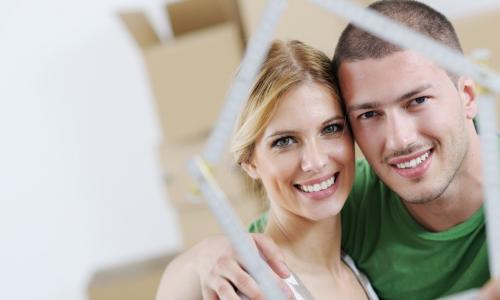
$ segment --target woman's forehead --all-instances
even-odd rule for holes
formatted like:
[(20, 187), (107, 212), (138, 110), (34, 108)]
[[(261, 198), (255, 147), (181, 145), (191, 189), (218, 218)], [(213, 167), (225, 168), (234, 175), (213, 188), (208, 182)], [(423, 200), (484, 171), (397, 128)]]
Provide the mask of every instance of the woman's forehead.
[(321, 123), (325, 119), (331, 118), (334, 115), (343, 115), (339, 101), (334, 96), (332, 90), (324, 85), (315, 83), (302, 84), (285, 93), (281, 99), (276, 109), (267, 126), (271, 130), (277, 127), (298, 125), (304, 123)]

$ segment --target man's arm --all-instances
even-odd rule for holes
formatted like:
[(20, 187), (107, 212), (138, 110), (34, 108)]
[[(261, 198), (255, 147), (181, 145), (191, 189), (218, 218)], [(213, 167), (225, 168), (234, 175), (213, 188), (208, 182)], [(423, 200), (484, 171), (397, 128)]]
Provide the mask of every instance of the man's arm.
[[(229, 299), (240, 300), (240, 296), (236, 294), (235, 288), (250, 299), (264, 299), (263, 295), (254, 279), (242, 268), (228, 240), (224, 236), (205, 239), (173, 260), (168, 266), (162, 278), (157, 294), (156, 300), (184, 299), (188, 300), (213, 299)], [(253, 234), (252, 236), (261, 254), (275, 273), (282, 278), (288, 277), (289, 273), (285, 265), (281, 252), (272, 240), (260, 234)], [(292, 294), (291, 290), (280, 280), (283, 289), (288, 295)]]

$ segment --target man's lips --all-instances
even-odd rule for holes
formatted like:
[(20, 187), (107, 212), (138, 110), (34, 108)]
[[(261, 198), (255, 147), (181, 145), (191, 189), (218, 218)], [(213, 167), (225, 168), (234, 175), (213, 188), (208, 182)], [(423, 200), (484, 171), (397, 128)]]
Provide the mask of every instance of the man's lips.
[(413, 155), (405, 157), (405, 159), (394, 160), (391, 162), (398, 162), (394, 164), (390, 164), (391, 168), (399, 175), (405, 178), (410, 179), (414, 179), (421, 178), (429, 168), (433, 157), (433, 149), (427, 151), (419, 154), (420, 156)]
[(399, 156), (391, 158), (386, 160), (387, 163), (391, 165), (395, 165), (408, 162), (419, 157), (420, 157), (426, 153), (433, 150), (433, 148), (429, 148), (427, 149), (421, 150), (408, 155), (403, 156)]

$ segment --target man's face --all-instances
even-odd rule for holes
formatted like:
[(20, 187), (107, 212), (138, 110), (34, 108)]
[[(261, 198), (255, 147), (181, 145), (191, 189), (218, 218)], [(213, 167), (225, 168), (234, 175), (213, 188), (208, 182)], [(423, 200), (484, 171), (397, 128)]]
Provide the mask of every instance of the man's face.
[(473, 88), (473, 82), (462, 77), (455, 86), (445, 71), (412, 51), (400, 51), (379, 59), (370, 59), (342, 63), (339, 72), (340, 83), (350, 122), (356, 141), (367, 159), (380, 178), (405, 201), (412, 203), (426, 203), (444, 194), (459, 172), (468, 151), (471, 134), (472, 119), (476, 113)]

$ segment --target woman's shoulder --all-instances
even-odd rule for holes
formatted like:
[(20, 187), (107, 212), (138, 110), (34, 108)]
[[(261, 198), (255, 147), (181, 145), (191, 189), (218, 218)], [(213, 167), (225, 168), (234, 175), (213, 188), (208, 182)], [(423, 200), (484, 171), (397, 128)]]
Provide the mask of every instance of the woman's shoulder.
[(343, 252), (341, 257), (344, 262), (352, 271), (355, 275), (359, 282), (363, 288), (369, 300), (374, 300), (379, 299), (370, 282), (364, 273), (361, 272), (356, 266), (356, 265), (350, 256)]

